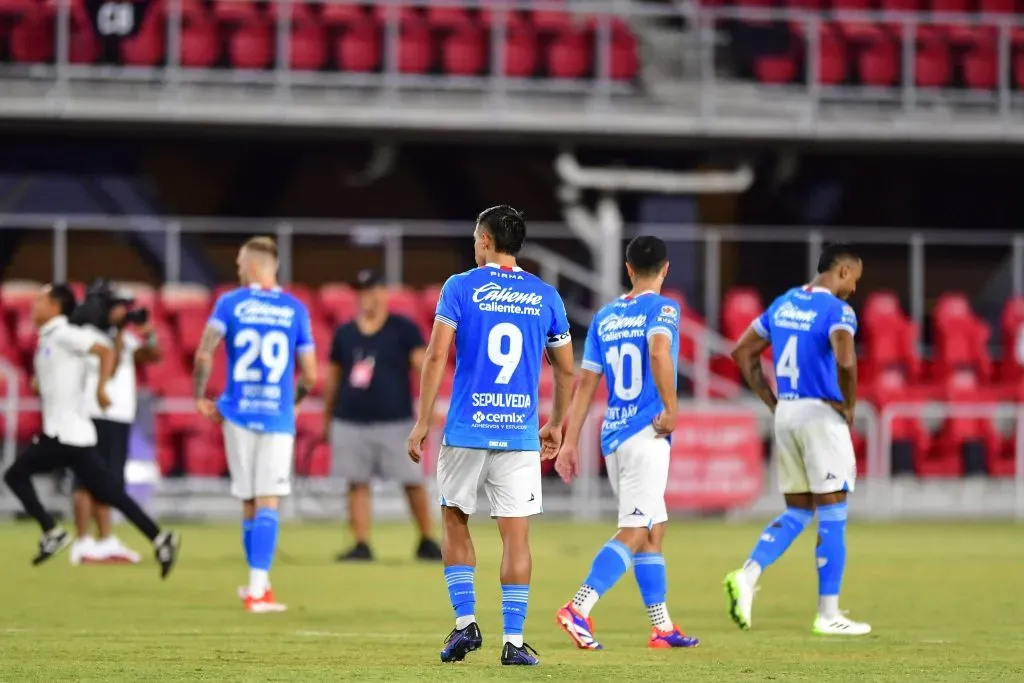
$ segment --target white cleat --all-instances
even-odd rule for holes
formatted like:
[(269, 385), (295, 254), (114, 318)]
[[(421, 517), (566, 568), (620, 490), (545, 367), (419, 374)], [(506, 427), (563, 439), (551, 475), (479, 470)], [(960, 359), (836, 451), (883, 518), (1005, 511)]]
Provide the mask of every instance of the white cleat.
[(69, 560), (72, 565), (77, 566), (83, 564), (91, 564), (101, 562), (102, 558), (98, 550), (96, 541), (91, 536), (85, 536), (76, 539), (71, 543), (69, 553)]
[(862, 636), (871, 633), (871, 626), (866, 623), (854, 621), (849, 619), (844, 615), (840, 615), (833, 617), (826, 617), (819, 615), (815, 618), (813, 628), (813, 633), (820, 635)]
[(96, 551), (103, 563), (118, 564), (138, 564), (141, 560), (140, 554), (132, 550), (126, 546), (115, 536), (111, 536), (107, 538), (96, 541)]
[(727, 575), (724, 580), (723, 584), (729, 603), (729, 614), (733, 621), (743, 630), (750, 630), (752, 623), (752, 604), (757, 588), (750, 584), (743, 569), (739, 569)]

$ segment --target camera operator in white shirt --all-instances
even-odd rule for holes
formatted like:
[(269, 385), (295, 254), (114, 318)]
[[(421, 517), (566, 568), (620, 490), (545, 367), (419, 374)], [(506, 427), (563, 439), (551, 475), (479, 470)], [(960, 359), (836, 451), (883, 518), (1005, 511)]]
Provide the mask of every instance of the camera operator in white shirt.
[[(116, 291), (108, 281), (97, 280), (89, 287), (86, 302), (95, 302), (100, 319), (91, 322), (106, 322), (102, 329), (92, 324), (98, 333), (111, 337), (115, 360), (114, 373), (105, 386), (111, 403), (105, 410), (98, 405), (95, 391), (100, 369), (98, 360), (92, 358), (86, 380), (86, 394), (89, 414), (96, 428), (98, 441), (97, 450), (109, 469), (114, 486), (123, 490), (125, 486), (124, 473), (129, 452), (131, 429), (136, 417), (137, 403), (136, 364), (158, 362), (161, 358), (161, 352), (146, 309), (133, 307), (134, 301), (130, 294)], [(76, 478), (73, 496), (76, 538), (69, 552), (71, 564), (89, 563), (134, 564), (140, 561), (140, 554), (127, 547), (112, 531), (110, 505), (98, 503)], [(97, 533), (95, 537), (90, 534), (90, 521), (95, 521)], [(139, 336), (126, 327), (134, 323)]]

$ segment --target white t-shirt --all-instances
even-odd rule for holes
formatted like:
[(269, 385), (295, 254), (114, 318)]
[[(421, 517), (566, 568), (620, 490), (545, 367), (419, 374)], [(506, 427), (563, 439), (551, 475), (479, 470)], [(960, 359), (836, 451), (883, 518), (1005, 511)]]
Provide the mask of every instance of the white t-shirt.
[[(137, 404), (136, 370), (134, 356), (135, 351), (140, 348), (141, 343), (137, 336), (127, 330), (122, 333), (122, 351), (114, 373), (106, 385), (107, 394), (112, 404), (104, 411), (100, 409), (95, 394), (99, 373), (99, 359), (94, 356), (90, 357), (86, 387), (89, 415), (95, 419), (101, 419), (130, 424), (135, 421)], [(106, 336), (95, 328), (90, 328), (100, 335)], [(106, 337), (112, 346), (113, 341)]]
[[(41, 327), (34, 360), (34, 366), (40, 394), (43, 418), (43, 433), (69, 446), (94, 446), (97, 442), (96, 430), (88, 413), (86, 394), (87, 377), (90, 373), (90, 349), (96, 344), (111, 346), (109, 338), (92, 327), (71, 326), (65, 316), (58, 316)], [(95, 383), (91, 391), (95, 394)], [(95, 403), (95, 395), (90, 398)]]

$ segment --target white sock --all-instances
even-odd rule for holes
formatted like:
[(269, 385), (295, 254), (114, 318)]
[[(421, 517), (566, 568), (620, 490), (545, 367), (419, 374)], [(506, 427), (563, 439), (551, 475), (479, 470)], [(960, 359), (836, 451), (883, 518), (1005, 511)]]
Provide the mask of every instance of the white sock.
[(595, 589), (587, 585), (583, 585), (579, 589), (572, 602), (579, 613), (585, 618), (590, 616), (590, 612), (596, 604), (600, 597)]
[(269, 573), (265, 570), (251, 569), (248, 591), (249, 596), (256, 598), (262, 597), (265, 593), (269, 585)]
[(748, 560), (744, 565), (742, 569), (744, 575), (750, 586), (755, 586), (757, 583), (762, 572), (762, 568), (758, 563), (751, 560)]
[(831, 596), (819, 596), (818, 612), (820, 616), (830, 620), (840, 616), (839, 603), (839, 595), (833, 595)]
[(464, 616), (456, 617), (455, 628), (460, 630), (465, 628), (476, 621), (474, 614)]
[(524, 642), (522, 634), (513, 635), (507, 634), (503, 634), (503, 643), (512, 643), (515, 647), (520, 648), (522, 647)]
[(652, 624), (656, 628), (663, 632), (671, 631), (674, 627), (668, 612), (666, 603), (662, 602), (647, 607), (647, 611)]

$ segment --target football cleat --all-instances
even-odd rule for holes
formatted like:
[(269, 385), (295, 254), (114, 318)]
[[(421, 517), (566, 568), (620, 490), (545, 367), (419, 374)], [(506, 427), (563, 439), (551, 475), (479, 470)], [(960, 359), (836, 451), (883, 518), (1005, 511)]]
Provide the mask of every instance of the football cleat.
[(729, 573), (725, 578), (723, 584), (729, 604), (729, 614), (732, 620), (743, 630), (750, 630), (752, 622), (752, 605), (756, 588), (749, 583), (742, 569)]
[[(244, 603), (249, 598), (248, 586), (239, 586), (237, 589), (238, 598)], [(268, 587), (264, 595), (272, 602), (276, 602), (272, 587)]]
[[(98, 557), (98, 562), (104, 564), (138, 564), (141, 560), (141, 556), (136, 552), (126, 546), (115, 536), (111, 536), (105, 539), (101, 539), (95, 542), (95, 550)], [(90, 562), (87, 557), (83, 562)]]
[(535, 666), (540, 664), (537, 651), (532, 648), (529, 644), (525, 643), (520, 647), (515, 646), (510, 642), (506, 642), (503, 647), (500, 661), (502, 665)]
[(71, 537), (69, 533), (60, 527), (56, 527), (43, 534), (38, 543), (39, 551), (32, 561), (32, 565), (38, 565), (44, 562), (67, 547), (71, 544)]
[(97, 543), (91, 536), (84, 536), (74, 540), (70, 545), (69, 556), (70, 563), (74, 566), (97, 563), (102, 559), (97, 551)]
[(603, 647), (593, 636), (593, 620), (589, 617), (583, 617), (576, 609), (571, 601), (556, 613), (556, 621), (565, 633), (571, 637), (577, 648), (587, 650), (599, 650)]
[(463, 661), (468, 653), (480, 649), (482, 645), (482, 635), (478, 625), (474, 622), (462, 629), (453, 629), (444, 641), (444, 647), (439, 655), (442, 662), (458, 662)]
[(181, 540), (180, 536), (175, 532), (167, 531), (161, 533), (154, 541), (156, 561), (161, 565), (161, 578), (166, 578), (170, 572), (174, 565), (180, 552)]
[(818, 615), (815, 620), (812, 629), (815, 634), (822, 635), (860, 636), (870, 634), (872, 629), (870, 625), (866, 623), (853, 621), (842, 615), (829, 618)]
[(689, 636), (681, 632), (678, 627), (673, 626), (673, 630), (669, 631), (662, 631), (656, 628), (652, 628), (650, 639), (648, 643), (648, 647), (654, 649), (685, 648), (697, 647), (700, 642), (698, 638)]
[(287, 611), (287, 606), (276, 602), (271, 591), (267, 589), (262, 596), (258, 597), (247, 595), (244, 602), (246, 611), (252, 613), (277, 613)]

